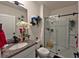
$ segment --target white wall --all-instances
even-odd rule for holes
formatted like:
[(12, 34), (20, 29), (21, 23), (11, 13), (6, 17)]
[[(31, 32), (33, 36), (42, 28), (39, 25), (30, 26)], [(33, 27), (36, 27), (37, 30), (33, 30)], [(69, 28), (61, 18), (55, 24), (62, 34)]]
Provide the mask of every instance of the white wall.
[(78, 12), (77, 9), (78, 11), (78, 4), (74, 5), (73, 5), (66, 7), (55, 10), (51, 10), (53, 11), (49, 14), (52, 15), (56, 15), (57, 13), (57, 15), (61, 14), (65, 14), (69, 13)]
[(28, 22), (29, 20), (30, 22), (31, 16), (37, 15), (40, 15), (40, 6), (36, 3), (32, 1), (24, 1), (24, 6), (27, 10), (28, 12), (28, 16), (27, 14), (28, 18)]
[(46, 17), (50, 15), (51, 11), (51, 10), (44, 5), (44, 17)]
[[(24, 1), (24, 6), (27, 10), (28, 14), (27, 17), (28, 15), (28, 22), (32, 21), (31, 20), (31, 16), (40, 16), (40, 4), (39, 6), (36, 2), (32, 1)], [(41, 27), (41, 23), (39, 26), (31, 26), (30, 30), (29, 28), (29, 33), (31, 36), (30, 40), (31, 39), (36, 39), (37, 36), (40, 40)]]

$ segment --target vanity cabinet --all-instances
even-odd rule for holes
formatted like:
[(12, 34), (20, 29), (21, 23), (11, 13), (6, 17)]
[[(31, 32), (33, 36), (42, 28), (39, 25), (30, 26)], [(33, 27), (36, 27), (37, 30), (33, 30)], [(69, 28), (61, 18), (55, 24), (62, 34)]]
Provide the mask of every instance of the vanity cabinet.
[(12, 57), (13, 58), (35, 58), (35, 45), (33, 46), (29, 48), (28, 48), (22, 52), (21, 52), (18, 54)]

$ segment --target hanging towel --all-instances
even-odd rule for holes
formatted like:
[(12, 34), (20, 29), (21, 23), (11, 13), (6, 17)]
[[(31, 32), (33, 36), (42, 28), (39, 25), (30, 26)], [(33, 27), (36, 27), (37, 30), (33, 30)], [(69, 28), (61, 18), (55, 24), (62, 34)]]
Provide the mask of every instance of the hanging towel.
[(4, 30), (0, 31), (0, 48), (4, 48), (2, 47), (7, 43), (5, 35), (3, 31)]

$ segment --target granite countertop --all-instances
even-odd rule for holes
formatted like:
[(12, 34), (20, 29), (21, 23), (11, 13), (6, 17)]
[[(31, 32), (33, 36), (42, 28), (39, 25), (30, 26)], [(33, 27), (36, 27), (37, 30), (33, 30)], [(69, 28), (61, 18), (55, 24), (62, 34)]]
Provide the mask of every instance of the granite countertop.
[(16, 43), (12, 45), (11, 43), (9, 47), (6, 47), (5, 52), (3, 52), (3, 58), (9, 58), (25, 50), (31, 47), (36, 44), (36, 41), (34, 40), (29, 40), (24, 42), (29, 43), (27, 45), (19, 49), (15, 50), (9, 50), (10, 47), (18, 43)]

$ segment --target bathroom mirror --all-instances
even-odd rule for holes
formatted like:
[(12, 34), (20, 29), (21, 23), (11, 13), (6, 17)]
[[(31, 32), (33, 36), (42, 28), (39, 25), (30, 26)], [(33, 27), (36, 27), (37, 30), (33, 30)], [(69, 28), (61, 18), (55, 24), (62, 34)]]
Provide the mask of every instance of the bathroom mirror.
[(19, 31), (17, 25), (16, 27), (16, 23), (20, 20), (17, 18), (21, 18), (19, 17), (24, 16), (23, 22), (24, 21), (28, 22), (27, 21), (27, 11), (24, 7), (17, 5), (16, 5), (13, 3), (6, 1), (0, 1), (0, 23), (2, 23), (4, 33), (5, 33), (7, 40), (8, 42), (9, 40), (9, 42), (13, 40), (12, 37), (13, 37), (13, 33), (15, 33), (17, 37), (18, 35), (19, 37)]
[(15, 16), (13, 16), (5, 14), (0, 14), (0, 23), (2, 24), (2, 28), (5, 33), (7, 39), (11, 39), (12, 37), (12, 33), (15, 32)]

